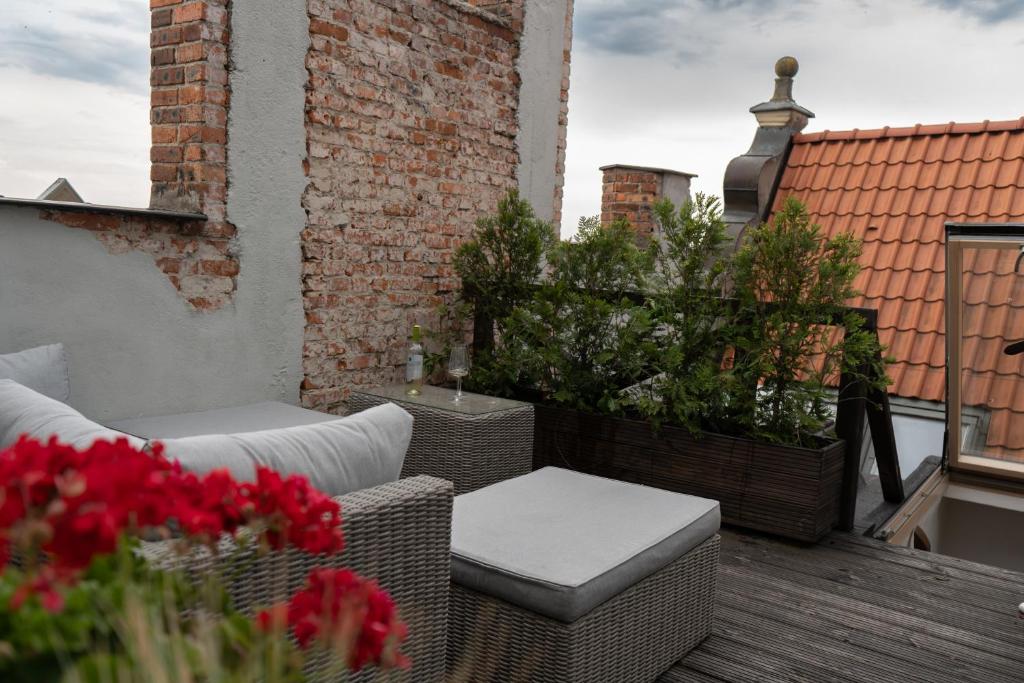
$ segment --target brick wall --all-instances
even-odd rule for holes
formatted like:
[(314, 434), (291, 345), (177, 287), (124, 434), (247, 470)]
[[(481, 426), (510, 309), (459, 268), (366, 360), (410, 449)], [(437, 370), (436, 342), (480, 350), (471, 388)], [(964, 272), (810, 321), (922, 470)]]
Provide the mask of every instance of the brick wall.
[(151, 255), (156, 266), (178, 290), (182, 297), (194, 308), (200, 310), (213, 310), (227, 302), (235, 288), (235, 281), (239, 268), (237, 259), (229, 253), (229, 241), (204, 237), (205, 221), (194, 221), (127, 214), (122, 212), (99, 213), (56, 210), (40, 211), (40, 218), (59, 223), (68, 227), (89, 230), (112, 253), (117, 254), (138, 251)]
[(307, 125), (309, 186), (303, 199), (308, 218), (302, 241), (306, 316), (302, 401), (307, 407), (337, 409), (351, 387), (392, 382), (403, 364), (407, 337), (414, 322), (436, 328), (436, 308), (458, 287), (451, 260), (455, 247), (471, 235), (476, 218), (493, 211), (499, 198), (515, 185), (518, 79), (514, 67), (518, 45), (511, 25), (451, 0), (429, 0), (415, 3), (384, 0), (309, 0), (311, 46), (308, 55)]
[(603, 174), (601, 204), (601, 222), (607, 224), (624, 217), (634, 228), (641, 239), (645, 240), (658, 232), (651, 206), (665, 196), (678, 206), (689, 198), (689, 180), (693, 175), (670, 170), (626, 165), (609, 165), (601, 168)]

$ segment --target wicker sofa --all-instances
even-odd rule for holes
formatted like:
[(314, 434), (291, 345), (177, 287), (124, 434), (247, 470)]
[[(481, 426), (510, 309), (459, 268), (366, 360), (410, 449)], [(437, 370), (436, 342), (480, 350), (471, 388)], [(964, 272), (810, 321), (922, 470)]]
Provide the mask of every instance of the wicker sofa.
[[(330, 562), (378, 579), (380, 584), (391, 593), (410, 632), (403, 649), (413, 662), (409, 670), (384, 673), (372, 669), (345, 677), (344, 681), (440, 681), (444, 678), (450, 563), (449, 547), (453, 498), (452, 482), (426, 476), (418, 476), (362, 490), (336, 498), (341, 503), (346, 544), (345, 550)], [(229, 589), (237, 606), (245, 612), (276, 602), (300, 587), (311, 568), (327, 564), (324, 559), (293, 550), (260, 558)], [(150, 559), (165, 566), (180, 562), (166, 543), (149, 543), (144, 550)], [(189, 571), (209, 571), (216, 560), (206, 554), (187, 559)], [(311, 662), (310, 681), (327, 681), (328, 662), (322, 660)]]

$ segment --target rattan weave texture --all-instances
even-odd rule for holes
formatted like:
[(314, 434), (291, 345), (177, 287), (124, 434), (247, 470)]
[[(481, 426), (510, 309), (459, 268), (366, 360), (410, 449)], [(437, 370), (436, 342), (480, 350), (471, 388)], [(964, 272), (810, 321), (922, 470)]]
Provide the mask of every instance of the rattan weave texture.
[[(309, 681), (369, 681), (438, 682), (444, 679), (446, 634), (450, 569), (450, 535), (453, 494), (451, 482), (421, 475), (341, 496), (345, 549), (338, 557), (314, 556), (294, 550), (254, 558), (228, 587), (235, 605), (246, 613), (283, 599), (302, 586), (310, 568), (343, 565), (367, 577), (374, 577), (393, 596), (410, 631), (403, 650), (413, 662), (410, 670), (384, 673), (371, 669), (352, 675), (340, 672), (325, 657), (313, 660), (308, 670)], [(202, 552), (181, 559), (167, 543), (146, 543), (144, 553), (153, 561), (164, 566), (185, 564), (189, 573), (209, 572), (220, 559)]]
[(448, 680), (455, 682), (550, 683), (622, 683), (654, 680), (710, 634), (719, 562), (720, 537), (716, 534), (696, 548), (569, 625), (453, 584), (449, 617)]
[[(411, 401), (394, 401), (414, 417), (413, 433), (402, 471), (402, 476), (430, 475), (454, 482), (456, 496), (527, 473), (532, 470), (534, 422), (532, 405), (525, 404), (520, 408), (476, 415), (470, 415), (421, 405)], [(388, 401), (371, 393), (357, 392), (351, 393), (348, 404), (351, 412), (358, 412)]]

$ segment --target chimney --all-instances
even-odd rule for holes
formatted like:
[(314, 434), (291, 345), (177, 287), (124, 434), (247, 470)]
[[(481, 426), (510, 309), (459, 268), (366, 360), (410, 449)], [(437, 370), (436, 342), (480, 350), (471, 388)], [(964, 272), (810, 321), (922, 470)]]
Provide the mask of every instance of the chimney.
[(748, 225), (755, 225), (765, 220), (794, 135), (802, 130), (814, 114), (794, 101), (792, 95), (793, 79), (800, 68), (795, 57), (785, 56), (775, 63), (775, 92), (770, 100), (754, 106), (749, 110), (757, 118), (758, 126), (752, 145), (745, 155), (734, 158), (728, 165), (724, 180), (724, 213), (730, 235), (737, 239)]
[(625, 218), (636, 231), (642, 243), (648, 242), (651, 236), (659, 236), (651, 206), (663, 198), (669, 199), (678, 207), (690, 199), (690, 181), (696, 175), (667, 169), (617, 164), (600, 167), (603, 177), (601, 208), (601, 223), (607, 225), (620, 218)]

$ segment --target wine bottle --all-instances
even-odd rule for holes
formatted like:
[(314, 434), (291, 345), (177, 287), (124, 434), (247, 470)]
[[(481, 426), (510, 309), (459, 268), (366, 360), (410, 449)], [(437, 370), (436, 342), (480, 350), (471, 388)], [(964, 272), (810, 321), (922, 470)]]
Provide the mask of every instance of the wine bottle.
[(421, 394), (423, 379), (423, 369), (424, 353), (421, 341), (421, 329), (419, 325), (414, 325), (412, 332), (412, 341), (408, 349), (408, 353), (406, 369), (406, 394), (412, 396), (417, 396)]

